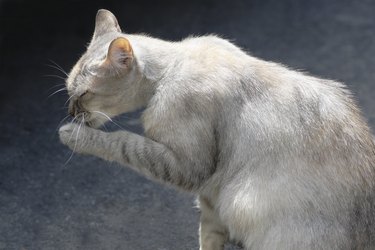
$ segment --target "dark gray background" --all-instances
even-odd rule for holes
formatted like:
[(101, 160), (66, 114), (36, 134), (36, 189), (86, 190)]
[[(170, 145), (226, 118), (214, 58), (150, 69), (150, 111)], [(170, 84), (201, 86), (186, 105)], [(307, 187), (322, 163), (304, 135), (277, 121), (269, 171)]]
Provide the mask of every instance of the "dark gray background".
[[(345, 82), (353, 92), (373, 128), (375, 124), (375, 69), (375, 0), (316, 0), (312, 1), (272, 0), (227, 1), (201, 0), (179, 1), (147, 1), (143, 0), (125, 1), (14, 1), (0, 1), (0, 249), (179, 249), (198, 249), (198, 212), (194, 207), (194, 197), (151, 182), (125, 168), (90, 157), (75, 156), (66, 164), (71, 152), (59, 143), (57, 135), (58, 124), (66, 114), (64, 103), (67, 97), (65, 93), (60, 93), (48, 98), (64, 80), (45, 76), (53, 74), (64, 77), (59, 71), (47, 66), (52, 59), (68, 71), (83, 51), (93, 32), (94, 18), (98, 8), (108, 8), (116, 14), (124, 31), (129, 33), (142, 32), (166, 39), (178, 40), (192, 34), (197, 35), (216, 33), (233, 41), (254, 55), (265, 59), (279, 62), (315, 75)], [(118, 121), (125, 127), (140, 132), (132, 114)]]

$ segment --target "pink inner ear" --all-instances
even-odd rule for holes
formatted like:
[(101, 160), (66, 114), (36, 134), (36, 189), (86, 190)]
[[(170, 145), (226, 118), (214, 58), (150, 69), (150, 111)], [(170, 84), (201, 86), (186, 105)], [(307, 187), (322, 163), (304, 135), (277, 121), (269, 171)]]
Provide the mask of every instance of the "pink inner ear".
[(132, 60), (133, 56), (133, 54), (131, 46), (128, 40), (124, 38), (120, 37), (112, 41), (109, 47), (108, 54), (108, 59), (112, 62), (110, 63), (115, 64), (121, 66), (129, 66)]
[(123, 51), (122, 49), (118, 48), (119, 49), (114, 49), (112, 50), (110, 55), (109, 58), (111, 62), (111, 63), (115, 64), (119, 64), (121, 66), (127, 66), (129, 63), (131, 59), (131, 55), (128, 54)]
[(126, 58), (122, 58), (120, 59), (120, 63), (126, 65), (128, 62), (130, 58), (128, 57), (124, 57)]

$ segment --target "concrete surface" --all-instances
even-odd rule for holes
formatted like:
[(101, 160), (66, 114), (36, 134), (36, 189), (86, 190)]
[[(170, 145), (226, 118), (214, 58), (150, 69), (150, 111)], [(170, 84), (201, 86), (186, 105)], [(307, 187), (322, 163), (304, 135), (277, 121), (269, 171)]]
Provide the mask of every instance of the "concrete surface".
[[(256, 56), (283, 63), (297, 69), (304, 70), (316, 75), (346, 82), (355, 95), (373, 128), (375, 124), (375, 0), (331, 0), (299, 1), (283, 0), (216, 1), (212, 0), (172, 1), (74, 1), (36, 1), (1, 1), (0, 12), (0, 249), (123, 249), (127, 250), (148, 249), (170, 250), (198, 249), (198, 212), (194, 207), (194, 197), (190, 195), (149, 181), (128, 169), (93, 158), (74, 155), (66, 165), (71, 152), (59, 143), (56, 131), (67, 112), (63, 105), (67, 97), (64, 92), (47, 98), (63, 80), (45, 75), (64, 75), (47, 65), (53, 59), (67, 71), (83, 51), (92, 34), (95, 14), (98, 8), (108, 8), (116, 14), (124, 32), (143, 32), (167, 39), (177, 40), (192, 34), (216, 33), (230, 39)], [(134, 119), (138, 114), (131, 114), (118, 121), (124, 126), (134, 131), (142, 132)], [(226, 249), (236, 249), (229, 244)]]

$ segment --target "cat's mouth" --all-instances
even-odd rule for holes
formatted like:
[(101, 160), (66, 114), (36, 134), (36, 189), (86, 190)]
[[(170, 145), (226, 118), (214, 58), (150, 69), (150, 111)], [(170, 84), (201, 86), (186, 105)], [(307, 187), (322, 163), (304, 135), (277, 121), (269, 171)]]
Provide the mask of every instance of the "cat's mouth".
[(101, 127), (105, 122), (106, 121), (102, 121), (97, 119), (93, 119), (89, 121), (87, 121), (86, 120), (85, 125), (92, 128), (96, 128), (96, 129)]
[(107, 115), (102, 112), (98, 111), (94, 111), (87, 113), (88, 114), (84, 117), (85, 119), (84, 123), (89, 127), (95, 128), (99, 128), (107, 122), (112, 120), (111, 119), (108, 115)]
[(89, 127), (96, 128), (100, 127), (103, 123), (100, 122), (97, 118), (93, 117), (90, 113), (85, 111), (86, 112), (81, 112), (76, 114), (73, 119), (73, 122), (76, 122), (80, 124), (83, 124)]
[(76, 114), (73, 119), (73, 122), (76, 122), (84, 124), (89, 127), (94, 128), (98, 128), (105, 124), (107, 122), (112, 120), (110, 116), (100, 111), (83, 111)]
[(93, 121), (88, 121), (84, 122), (85, 125), (89, 127), (96, 128), (95, 124), (97, 124)]
[(92, 119), (88, 119), (84, 121), (84, 124), (89, 127), (94, 128), (98, 128), (100, 127), (105, 123), (96, 118), (90, 118)]

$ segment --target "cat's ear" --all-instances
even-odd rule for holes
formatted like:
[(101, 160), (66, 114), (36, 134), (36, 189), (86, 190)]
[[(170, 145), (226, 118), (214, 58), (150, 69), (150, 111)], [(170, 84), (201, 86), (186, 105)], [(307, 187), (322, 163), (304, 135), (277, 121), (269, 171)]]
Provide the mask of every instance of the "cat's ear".
[(111, 43), (108, 49), (108, 51), (106, 59), (104, 63), (112, 68), (119, 70), (124, 69), (122, 70), (128, 69), (131, 65), (133, 61), (134, 57), (133, 55), (133, 51), (129, 41), (125, 38), (124, 37), (121, 37), (114, 39)]
[(96, 18), (94, 35), (94, 39), (101, 36), (102, 35), (109, 32), (121, 32), (121, 30), (117, 20), (115, 16), (109, 11), (104, 9), (100, 9), (97, 13)]

